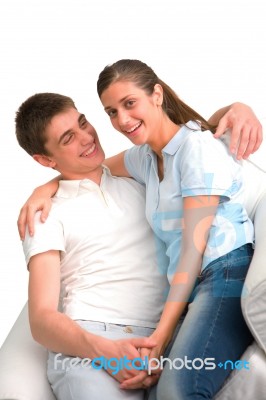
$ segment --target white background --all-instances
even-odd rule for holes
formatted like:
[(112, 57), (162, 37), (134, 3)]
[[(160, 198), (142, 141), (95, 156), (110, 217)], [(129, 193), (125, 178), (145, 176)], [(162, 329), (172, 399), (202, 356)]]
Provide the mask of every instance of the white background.
[(96, 79), (104, 66), (121, 58), (138, 58), (152, 66), (159, 77), (171, 86), (189, 104), (207, 118), (217, 109), (238, 100), (249, 104), (260, 118), (266, 116), (265, 102), (266, 98), (266, 15), (263, 0), (86, 0), (0, 0), (0, 109), (1, 165), (0, 224), (1, 254), (0, 277), (0, 346), (12, 326), (27, 298), (27, 283), (28, 275), (16, 226), (18, 211), (34, 187), (54, 176), (53, 172), (38, 165), (17, 145), (14, 130), (14, 118), (16, 110), (25, 99), (34, 93), (46, 91), (56, 92), (73, 97), (79, 110), (85, 113), (97, 130), (108, 156), (131, 145), (111, 127), (96, 94)]

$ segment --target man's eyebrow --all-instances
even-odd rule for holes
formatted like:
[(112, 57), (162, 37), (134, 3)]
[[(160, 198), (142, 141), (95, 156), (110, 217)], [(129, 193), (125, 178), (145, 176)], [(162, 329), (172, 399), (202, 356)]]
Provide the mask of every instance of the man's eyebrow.
[[(60, 136), (58, 143), (60, 144), (66, 136), (72, 132), (72, 130), (70, 129), (66, 131)], [(84, 118), (86, 119), (85, 115), (83, 114), (81, 114), (78, 119), (79, 126), (81, 122)]]

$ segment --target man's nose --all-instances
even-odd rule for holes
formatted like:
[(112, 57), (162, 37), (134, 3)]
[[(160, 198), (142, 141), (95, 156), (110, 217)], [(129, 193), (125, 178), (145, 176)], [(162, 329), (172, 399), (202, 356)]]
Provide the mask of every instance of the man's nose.
[(94, 141), (94, 137), (89, 133), (83, 130), (80, 130), (79, 134), (80, 142), (83, 145), (87, 145), (93, 142)]

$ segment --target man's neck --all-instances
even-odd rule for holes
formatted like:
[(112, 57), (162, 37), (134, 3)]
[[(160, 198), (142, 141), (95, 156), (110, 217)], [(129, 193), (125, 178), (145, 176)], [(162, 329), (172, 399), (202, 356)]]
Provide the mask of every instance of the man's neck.
[(63, 175), (61, 172), (62, 176), (62, 179), (65, 180), (81, 180), (88, 179), (92, 181), (98, 185), (100, 185), (103, 172), (103, 166), (99, 166), (97, 169), (90, 171), (87, 173), (85, 172), (81, 174), (77, 173), (78, 174), (72, 173), (74, 174), (69, 174)]

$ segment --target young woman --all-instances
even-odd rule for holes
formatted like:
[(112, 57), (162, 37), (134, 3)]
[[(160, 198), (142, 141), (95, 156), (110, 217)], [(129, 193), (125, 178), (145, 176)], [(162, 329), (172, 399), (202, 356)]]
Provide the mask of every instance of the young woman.
[[(213, 138), (214, 127), (178, 98), (171, 88), (158, 78), (152, 69), (138, 60), (120, 60), (102, 71), (97, 82), (98, 94), (114, 128), (130, 139), (135, 146), (117, 156), (111, 158), (107, 162), (113, 174), (131, 176), (146, 186), (146, 216), (157, 237), (159, 263), (162, 273), (167, 273), (171, 286), (160, 322), (153, 335), (158, 346), (150, 353), (144, 349), (142, 353), (158, 360), (162, 354), (167, 354), (172, 363), (166, 363), (158, 384), (150, 393), (150, 398), (165, 399), (193, 399), (212, 398), (231, 371), (223, 367), (228, 360), (234, 362), (238, 360), (252, 339), (241, 312), (240, 297), (245, 277), (252, 257), (253, 227), (242, 205), (243, 188), (241, 167), (222, 142)], [(27, 206), (23, 208), (19, 221), (21, 227), (27, 219), (31, 221), (32, 213), (44, 206), (34, 206), (30, 206), (31, 212), (27, 213)], [(138, 379), (122, 383), (123, 388), (133, 388), (139, 385)]]
[[(161, 319), (153, 335), (158, 345), (149, 355), (158, 359), (164, 352), (174, 334), (177, 323), (181, 320), (175, 340), (168, 357), (178, 361), (176, 365), (166, 363), (157, 387), (150, 396), (159, 399), (192, 399), (213, 398), (231, 371), (224, 367), (226, 361), (237, 361), (251, 341), (252, 337), (241, 313), (240, 298), (244, 280), (252, 257), (253, 227), (243, 207), (243, 187), (241, 167), (222, 142), (213, 138), (214, 127), (178, 98), (171, 88), (158, 78), (152, 69), (138, 60), (121, 60), (100, 72), (97, 87), (99, 96), (114, 128), (130, 139), (135, 146), (118, 157), (112, 158), (109, 164), (113, 173), (129, 175), (146, 186), (146, 217), (163, 246), (158, 247), (162, 273), (166, 265), (171, 287)], [(163, 247), (166, 257), (162, 257)]]

